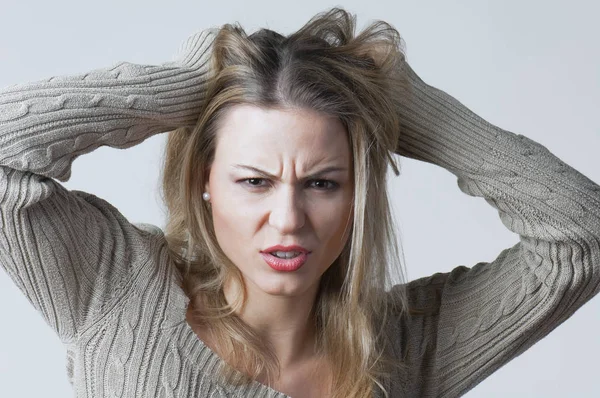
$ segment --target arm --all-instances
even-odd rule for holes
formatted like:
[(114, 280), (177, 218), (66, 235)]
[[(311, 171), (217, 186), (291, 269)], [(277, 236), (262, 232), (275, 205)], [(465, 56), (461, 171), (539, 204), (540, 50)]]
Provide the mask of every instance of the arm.
[(79, 191), (69, 191), (55, 180), (68, 181), (74, 158), (104, 145), (116, 148), (128, 148), (157, 133), (195, 124), (205, 91), (211, 31), (205, 30), (189, 37), (182, 45), (174, 61), (155, 66), (120, 62), (112, 67), (74, 76), (53, 77), (42, 81), (10, 86), (0, 91), (0, 265), (63, 341), (68, 342), (107, 312), (116, 302), (127, 294), (128, 287), (143, 267), (149, 267), (153, 242), (152, 235), (130, 224), (116, 208), (94, 195)]
[(434, 305), (432, 316), (407, 318), (406, 322), (410, 335), (404, 343), (410, 357), (426, 351), (425, 357), (419, 359), (418, 377), (425, 386), (421, 396), (455, 397), (465, 393), (509, 361), (522, 353), (557, 327), (600, 291), (600, 186), (560, 160), (540, 144), (522, 135), (518, 135), (492, 125), (476, 115), (448, 94), (424, 83), (406, 63), (408, 90), (400, 106), (401, 132), (396, 153), (400, 155), (441, 166), (456, 175), (459, 188), (468, 195), (482, 197), (499, 212), (500, 219), (507, 228), (520, 236), (519, 243), (503, 250), (492, 263), (481, 262), (470, 268), (460, 266), (447, 273), (439, 273), (407, 283), (409, 302), (418, 308), (425, 303)]

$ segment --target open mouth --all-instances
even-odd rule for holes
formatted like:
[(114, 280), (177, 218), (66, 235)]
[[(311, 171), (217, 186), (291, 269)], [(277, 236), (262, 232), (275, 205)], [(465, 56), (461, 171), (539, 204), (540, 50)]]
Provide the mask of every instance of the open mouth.
[(268, 253), (278, 258), (284, 259), (288, 259), (298, 257), (302, 252), (297, 251), (289, 252), (277, 251), (276, 251)]

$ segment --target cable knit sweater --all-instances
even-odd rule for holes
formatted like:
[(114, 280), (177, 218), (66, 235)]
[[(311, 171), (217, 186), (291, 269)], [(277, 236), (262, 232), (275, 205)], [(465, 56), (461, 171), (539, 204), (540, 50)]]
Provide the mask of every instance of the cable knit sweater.
[[(63, 76), (6, 87), (0, 91), (0, 265), (65, 344), (67, 355), (67, 372), (77, 397), (281, 397), (288, 396), (258, 382), (237, 388), (214, 379), (214, 367), (219, 357), (198, 338), (184, 319), (188, 299), (182, 291), (176, 269), (169, 263), (163, 232), (151, 224), (131, 224), (114, 206), (93, 194), (67, 189), (59, 183), (69, 180), (73, 159), (103, 145), (126, 149), (155, 134), (195, 124), (204, 95), (213, 30), (206, 29), (187, 38), (172, 61), (157, 65), (142, 65), (125, 62), (73, 76)], [(600, 291), (600, 187), (531, 139), (498, 128), (481, 119), (453, 97), (424, 83), (407, 65), (407, 72), (414, 94), (400, 109), (402, 128), (397, 154), (442, 166), (457, 176), (458, 188), (468, 195), (481, 197), (498, 211), (502, 223), (521, 238), (518, 243), (501, 251), (493, 262), (480, 262), (470, 268), (462, 266), (405, 284), (413, 307), (434, 307), (433, 314), (392, 318), (387, 326), (394, 342), (394, 353), (411, 367), (409, 374), (398, 375), (387, 385), (392, 397), (460, 396), (548, 334)]]

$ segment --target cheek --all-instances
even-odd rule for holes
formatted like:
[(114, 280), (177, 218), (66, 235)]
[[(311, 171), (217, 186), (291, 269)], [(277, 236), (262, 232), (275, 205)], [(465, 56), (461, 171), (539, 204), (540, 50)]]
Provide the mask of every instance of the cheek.
[(321, 236), (321, 240), (327, 242), (327, 248), (330, 250), (341, 251), (349, 236), (352, 227), (353, 215), (352, 207), (348, 205), (339, 205), (334, 208), (329, 208), (317, 217), (318, 221), (317, 234)]
[(239, 262), (246, 252), (251, 249), (248, 234), (246, 231), (250, 231), (251, 227), (249, 217), (239, 206), (233, 206), (226, 201), (222, 202), (214, 201), (212, 211), (215, 234), (218, 242), (225, 254), (235, 263)]
[(240, 205), (240, 200), (236, 198), (236, 193), (232, 184), (223, 177), (216, 176), (211, 185), (211, 209), (215, 233), (219, 238), (219, 242), (222, 246), (228, 242), (239, 239), (245, 222), (244, 212)]

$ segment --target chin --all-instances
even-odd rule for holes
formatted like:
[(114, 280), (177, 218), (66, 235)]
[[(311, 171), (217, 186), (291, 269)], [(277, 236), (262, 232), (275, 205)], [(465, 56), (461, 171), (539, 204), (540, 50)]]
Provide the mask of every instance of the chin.
[(292, 297), (305, 295), (317, 281), (309, 281), (303, 278), (294, 278), (290, 275), (282, 274), (280, 275), (272, 275), (260, 281), (261, 282), (255, 285), (264, 293), (274, 296), (279, 296)]

